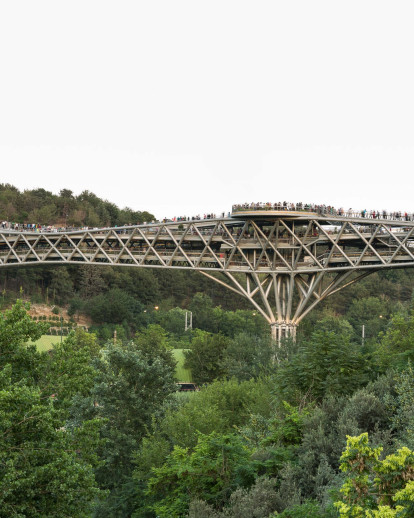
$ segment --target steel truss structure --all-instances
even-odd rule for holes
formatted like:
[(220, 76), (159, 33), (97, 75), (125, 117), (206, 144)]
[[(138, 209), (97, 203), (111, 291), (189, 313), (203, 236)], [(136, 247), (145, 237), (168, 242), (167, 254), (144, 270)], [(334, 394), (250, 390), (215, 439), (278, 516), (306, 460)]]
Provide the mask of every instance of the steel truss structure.
[(296, 212), (253, 211), (233, 214), (231, 218), (161, 223), (118, 228), (92, 229), (50, 233), (16, 232), (4, 229), (0, 231), (0, 267), (12, 267), (36, 264), (84, 264), (197, 270), (212, 280), (246, 298), (271, 326), (273, 338), (278, 340), (289, 335), (295, 336), (297, 325), (316, 305), (331, 295), (373, 272), (383, 269), (409, 267), (414, 267), (414, 222), (325, 216)]

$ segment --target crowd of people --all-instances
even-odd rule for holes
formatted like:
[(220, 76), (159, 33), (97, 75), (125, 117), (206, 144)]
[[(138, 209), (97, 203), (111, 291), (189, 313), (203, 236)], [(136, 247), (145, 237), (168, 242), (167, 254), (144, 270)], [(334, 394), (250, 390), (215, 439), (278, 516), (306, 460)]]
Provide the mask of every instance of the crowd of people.
[(311, 212), (320, 215), (359, 218), (357, 217), (376, 219), (408, 221), (414, 221), (414, 213), (403, 212), (399, 211), (395, 212), (389, 212), (385, 210), (378, 211), (372, 210), (368, 211), (365, 209), (356, 211), (350, 207), (347, 211), (343, 208), (337, 209), (329, 205), (322, 205), (310, 204), (299, 202), (297, 204), (284, 201), (276, 203), (253, 203), (237, 204), (232, 206), (232, 213), (234, 214), (238, 212), (247, 211), (267, 210), (280, 211)]
[(89, 227), (73, 228), (75, 227), (58, 227), (53, 225), (37, 224), (31, 224), (12, 222), (6, 221), (2, 221), (1, 226), (2, 230), (11, 230), (23, 232), (33, 232), (37, 233), (48, 232), (63, 232), (73, 230), (77, 230), (81, 229), (84, 230), (88, 230)]
[[(337, 209), (329, 205), (320, 205), (304, 203), (300, 202), (294, 203), (284, 201), (275, 203), (252, 203), (236, 204), (232, 206), (232, 212), (227, 213), (223, 212), (218, 216), (213, 213), (205, 213), (204, 215), (188, 216), (175, 216), (171, 219), (165, 218), (160, 221), (153, 221), (154, 224), (174, 222), (184, 222), (206, 220), (221, 218), (229, 218), (233, 215), (237, 216), (237, 212), (270, 210), (275, 211), (305, 212), (316, 213), (317, 215), (346, 217), (404, 221), (414, 221), (414, 213), (403, 212), (399, 211), (395, 212), (389, 212), (385, 210), (363, 210), (357, 211), (351, 208), (347, 210), (341, 208)], [(63, 227), (51, 225), (22, 223), (2, 221), (0, 226), (4, 230), (11, 230), (15, 231), (43, 233), (48, 232), (63, 232), (83, 230), (96, 230), (96, 227)], [(128, 227), (133, 226), (136, 224), (128, 223), (121, 227)]]
[[(182, 216), (176, 217), (175, 215), (172, 219), (165, 218), (161, 221), (164, 223), (171, 222), (181, 222), (196, 221), (212, 219), (217, 219), (217, 215), (213, 213), (204, 213), (204, 215), (197, 214), (199, 215), (188, 217), (190, 216)], [(222, 212), (219, 217), (220, 218), (231, 217), (231, 213), (229, 211), (228, 213)]]
[[(7, 221), (1, 221), (1, 228), (4, 230), (11, 230), (25, 232), (33, 232), (37, 233), (52, 232), (62, 232), (84, 230), (96, 230), (98, 227), (77, 227), (69, 226), (65, 227), (52, 225), (19, 223)], [(150, 223), (156, 224), (158, 223), (181, 222), (195, 221), (216, 219), (218, 215), (211, 213), (206, 213), (203, 215), (198, 215), (190, 217), (184, 216), (174, 217), (170, 219), (165, 217), (162, 221), (156, 220)], [(129, 227), (142, 224), (139, 222), (135, 224), (127, 223), (119, 227)], [(223, 218), (231, 216), (230, 212), (226, 213), (222, 212), (219, 217)], [(115, 229), (120, 226), (114, 225)], [(142, 223), (146, 226), (147, 222)]]

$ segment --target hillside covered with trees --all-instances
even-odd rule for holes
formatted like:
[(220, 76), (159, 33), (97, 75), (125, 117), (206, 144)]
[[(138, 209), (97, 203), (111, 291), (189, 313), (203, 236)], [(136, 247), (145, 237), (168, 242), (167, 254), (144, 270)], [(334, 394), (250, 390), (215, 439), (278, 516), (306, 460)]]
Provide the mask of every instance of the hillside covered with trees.
[(116, 204), (101, 199), (90, 191), (84, 191), (77, 196), (69, 189), (62, 189), (57, 195), (42, 188), (21, 191), (13, 185), (7, 184), (0, 184), (0, 218), (5, 221), (16, 223), (51, 225), (66, 227), (84, 227), (109, 226), (144, 223), (154, 220), (154, 216), (146, 211), (135, 211), (129, 208), (120, 209)]

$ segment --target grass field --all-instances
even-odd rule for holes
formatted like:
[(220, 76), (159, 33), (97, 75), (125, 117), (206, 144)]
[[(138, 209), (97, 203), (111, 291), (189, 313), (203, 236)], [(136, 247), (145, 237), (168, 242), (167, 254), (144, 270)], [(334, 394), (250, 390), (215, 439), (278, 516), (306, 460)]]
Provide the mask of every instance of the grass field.
[[(177, 381), (184, 382), (192, 382), (191, 371), (188, 369), (184, 369), (183, 365), (184, 363), (184, 349), (174, 349), (173, 352), (175, 358), (177, 362), (176, 375)], [(60, 342), (60, 336), (44, 335), (34, 343), (39, 351), (45, 351), (53, 349), (53, 344)]]
[(53, 344), (61, 342), (60, 341), (60, 336), (50, 335), (43, 335), (40, 339), (34, 342), (39, 352), (40, 351), (45, 351), (50, 350), (53, 348)]
[(177, 361), (176, 375), (177, 381), (184, 382), (190, 382), (192, 381), (191, 372), (189, 369), (184, 369), (183, 365), (184, 363), (184, 349), (174, 349), (173, 352), (174, 356)]

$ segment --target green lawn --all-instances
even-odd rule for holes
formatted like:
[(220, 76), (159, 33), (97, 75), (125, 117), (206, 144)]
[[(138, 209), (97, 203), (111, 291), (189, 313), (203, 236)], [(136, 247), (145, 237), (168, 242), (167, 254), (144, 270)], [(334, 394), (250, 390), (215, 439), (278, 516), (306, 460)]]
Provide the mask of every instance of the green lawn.
[[(177, 381), (184, 382), (192, 382), (191, 371), (188, 369), (184, 369), (183, 365), (184, 363), (184, 349), (173, 349), (174, 356), (177, 361), (176, 376)], [(50, 335), (43, 335), (40, 339), (35, 342), (34, 343), (39, 351), (47, 351), (52, 349), (54, 344), (60, 342), (60, 336)]]
[(43, 335), (40, 339), (34, 342), (39, 352), (40, 351), (47, 351), (52, 349), (53, 348), (53, 344), (61, 342), (60, 341), (60, 336), (50, 335)]
[(190, 382), (192, 381), (191, 372), (189, 369), (184, 369), (183, 365), (184, 363), (184, 353), (185, 349), (173, 349), (173, 352), (174, 356), (178, 363), (177, 362), (176, 375), (177, 381), (184, 382)]

